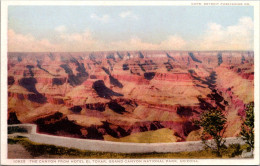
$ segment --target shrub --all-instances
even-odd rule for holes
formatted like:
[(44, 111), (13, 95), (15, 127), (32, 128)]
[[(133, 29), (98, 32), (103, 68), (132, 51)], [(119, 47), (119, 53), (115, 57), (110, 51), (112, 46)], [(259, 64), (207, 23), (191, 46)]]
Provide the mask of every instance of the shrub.
[[(223, 111), (215, 110), (217, 109), (214, 109), (206, 111), (205, 112), (201, 114), (200, 119), (199, 121), (195, 121), (195, 123), (203, 128), (203, 131), (201, 139), (207, 147), (212, 149), (216, 152), (218, 156), (221, 156), (221, 149), (226, 148), (224, 144), (225, 142), (223, 135), (225, 131), (226, 127), (225, 125), (226, 123), (226, 118), (222, 112)], [(213, 138), (216, 145), (215, 146), (211, 146), (205, 141), (210, 138)]]
[(27, 133), (28, 131), (24, 128), (17, 126), (10, 126), (12, 127), (8, 127), (8, 134), (19, 133)]
[(241, 155), (243, 150), (240, 144), (232, 144), (230, 145), (229, 145), (228, 149), (226, 149), (221, 153), (225, 153), (228, 157), (233, 157)]
[(254, 149), (254, 102), (249, 103), (246, 107), (245, 112), (246, 112), (246, 116), (242, 125), (240, 135), (241, 133), (242, 137), (246, 142), (246, 144), (248, 144), (250, 148), (250, 149)]

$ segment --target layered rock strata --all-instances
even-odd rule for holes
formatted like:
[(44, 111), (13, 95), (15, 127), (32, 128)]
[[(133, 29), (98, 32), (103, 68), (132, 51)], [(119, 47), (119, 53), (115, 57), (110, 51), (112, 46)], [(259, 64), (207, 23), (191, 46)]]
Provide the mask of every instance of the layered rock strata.
[(211, 51), (203, 52), (195, 51), (191, 52), (183, 51), (126, 51), (122, 52), (55, 53), (8, 53), (8, 123), (34, 123), (38, 125), (39, 132), (72, 137), (115, 141), (121, 138), (130, 138), (125, 140), (132, 140), (131, 136), (144, 133), (145, 137), (154, 137), (151, 131), (159, 131), (168, 132), (164, 134), (173, 138), (163, 140), (186, 141), (198, 140), (202, 130), (192, 122), (204, 111), (216, 108), (224, 112), (228, 120), (228, 125), (225, 136), (230, 138), (239, 134), (241, 123), (241, 117), (245, 116), (244, 107), (250, 102), (254, 101), (254, 57), (253, 52), (237, 51)]

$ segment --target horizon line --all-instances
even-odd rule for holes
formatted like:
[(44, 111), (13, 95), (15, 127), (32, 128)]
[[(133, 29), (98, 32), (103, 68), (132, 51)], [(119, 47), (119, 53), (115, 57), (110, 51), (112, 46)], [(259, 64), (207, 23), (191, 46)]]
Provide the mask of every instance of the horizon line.
[(173, 52), (171, 51), (176, 52), (232, 52), (254, 52), (254, 50), (105, 50), (101, 51), (7, 51), (7, 53), (89, 53), (106, 52), (153, 52), (157, 51), (158, 52), (168, 52), (166, 51)]

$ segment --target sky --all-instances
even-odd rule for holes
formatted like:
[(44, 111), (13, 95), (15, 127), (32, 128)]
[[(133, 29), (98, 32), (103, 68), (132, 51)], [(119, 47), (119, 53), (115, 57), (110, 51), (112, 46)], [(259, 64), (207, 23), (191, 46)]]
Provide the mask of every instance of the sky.
[(146, 6), (9, 6), (8, 11), (8, 52), (72, 52), (93, 51), (122, 50), (253, 50), (253, 7), (247, 6)]

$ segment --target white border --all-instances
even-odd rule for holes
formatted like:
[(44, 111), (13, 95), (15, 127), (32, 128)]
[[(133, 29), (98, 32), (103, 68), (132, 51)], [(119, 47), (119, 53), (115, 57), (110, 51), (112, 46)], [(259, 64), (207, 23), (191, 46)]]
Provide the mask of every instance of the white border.
[[(8, 165), (6, 164), (19, 165), (33, 165), (37, 164), (44, 165), (67, 165), (71, 165), (75, 164), (80, 165), (84, 165), (88, 164), (95, 165), (105, 164), (112, 165), (123, 165), (127, 164), (136, 165), (158, 164), (169, 165), (175, 164), (182, 165), (194, 165), (215, 164), (224, 165), (222, 164), (254, 165), (252, 164), (259, 165), (259, 66), (260, 62), (259, 55), (259, 9), (260, 1), (249, 1), (243, 0), (245, 1), (2, 1), (1, 4), (1, 164)], [(70, 162), (66, 163), (56, 163), (60, 160), (46, 159), (43, 160), (47, 163), (40, 163), (41, 160), (25, 160), (24, 159), (25, 163), (17, 163), (12, 159), (7, 159), (7, 99), (7, 26), (8, 6), (13, 5), (33, 5), (37, 6), (42, 5), (53, 5), (57, 6), (62, 5), (62, 6), (69, 5), (84, 5), (93, 6), (95, 5), (104, 6), (168, 6), (169, 5), (174, 6), (194, 6), (190, 3), (202, 3), (198, 6), (213, 6), (211, 5), (202, 5), (205, 3), (218, 3), (217, 7), (218, 6), (228, 6), (226, 5), (220, 5), (224, 3), (229, 3), (233, 4), (238, 3), (248, 3), (252, 6), (254, 6), (254, 40), (255, 76), (254, 80), (255, 86), (255, 130), (255, 159), (192, 159), (188, 160), (176, 159), (171, 159), (172, 162), (166, 162), (166, 159), (153, 159), (148, 162), (144, 162), (144, 159), (134, 159), (129, 160), (123, 159), (110, 160), (98, 159), (99, 160), (86, 159), (78, 160), (82, 163), (73, 163), (77, 160), (69, 159), (65, 159)], [(57, 161), (54, 163), (50, 162), (52, 161)], [(150, 159), (145, 159), (146, 161)], [(100, 162), (104, 161), (105, 163)]]

